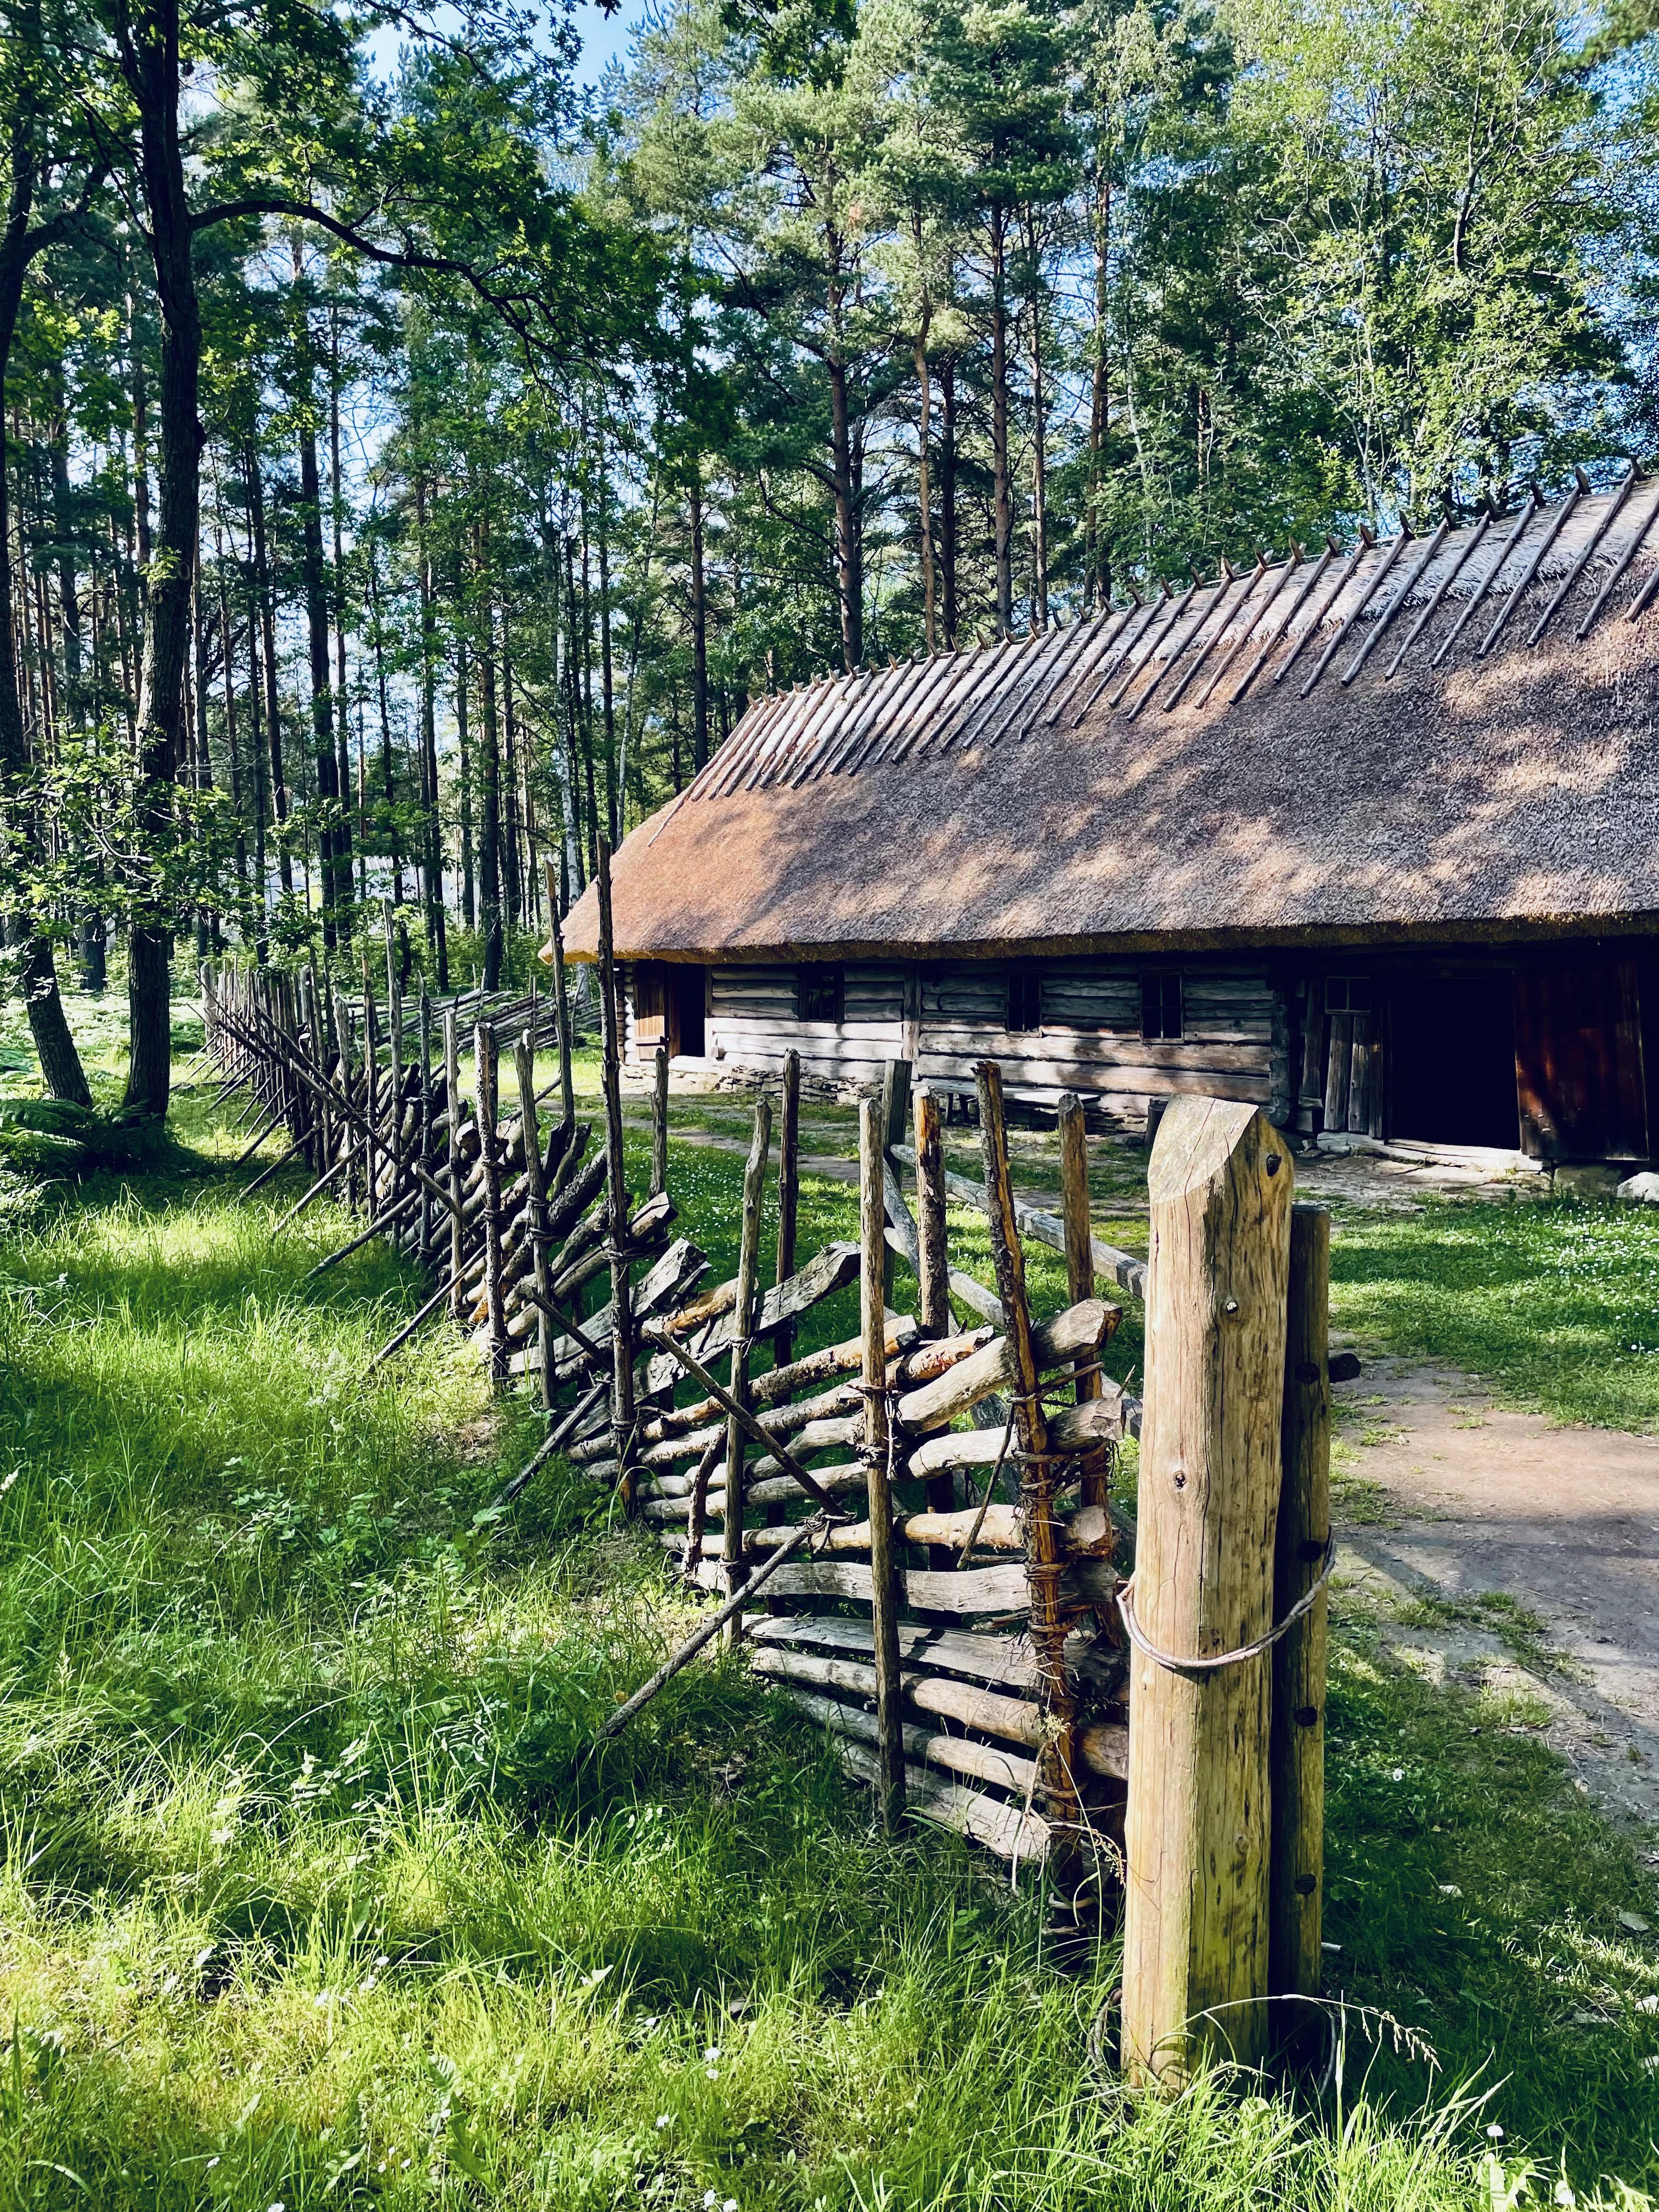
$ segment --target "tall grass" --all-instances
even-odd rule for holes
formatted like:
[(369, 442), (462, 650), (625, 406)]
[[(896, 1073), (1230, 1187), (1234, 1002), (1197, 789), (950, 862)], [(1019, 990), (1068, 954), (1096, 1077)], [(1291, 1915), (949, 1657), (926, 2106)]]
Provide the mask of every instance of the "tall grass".
[[(1651, 1942), (1617, 1917), (1648, 1901), (1646, 1878), (1544, 1752), (1470, 1697), (1403, 1674), (1369, 1615), (1340, 1638), (1333, 1693), (1333, 1982), (1413, 2030), (1403, 2048), (1362, 2008), (1349, 2016), (1340, 2089), (1206, 2078), (1174, 2100), (1125, 2099), (1090, 2054), (1116, 1969), (1111, 1946), (1081, 1972), (1048, 1954), (1041, 1887), (925, 1829), (886, 1844), (823, 1748), (731, 1660), (691, 1668), (599, 1759), (586, 1756), (597, 1722), (681, 1633), (694, 1603), (666, 1588), (659, 1554), (569, 1468), (551, 1470), (506, 1522), (476, 1518), (538, 1432), (522, 1405), (491, 1406), (469, 1350), (436, 1327), (370, 1386), (366, 1358), (422, 1295), (413, 1273), (374, 1251), (311, 1283), (307, 1270), (344, 1228), (325, 1206), (273, 1242), (270, 1221), (298, 1189), (245, 1203), (214, 1162), (229, 1140), (185, 1116), (199, 1147), (140, 1183), (94, 1182), (0, 1239), (0, 2205), (313, 2212), (344, 2204), (894, 2212), (1460, 2208), (1508, 2201), (1529, 2157), (1547, 2203), (1563, 2161), (1586, 2204), (1604, 2172), (1651, 2180), (1659, 1982)], [(687, 1149), (673, 1177), (684, 1224), (725, 1268), (740, 1162)], [(813, 1183), (803, 1242), (847, 1231), (851, 1194)]]

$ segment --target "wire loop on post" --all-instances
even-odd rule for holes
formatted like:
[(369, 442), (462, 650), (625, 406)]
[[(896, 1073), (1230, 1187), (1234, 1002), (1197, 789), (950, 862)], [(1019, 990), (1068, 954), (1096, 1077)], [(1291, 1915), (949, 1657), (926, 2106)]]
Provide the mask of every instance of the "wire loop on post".
[(1327, 1539), (1319, 1573), (1314, 1583), (1279, 1622), (1252, 1643), (1215, 1656), (1183, 1658), (1164, 1652), (1149, 1640), (1136, 1620), (1133, 1608), (1134, 1581), (1133, 1577), (1116, 1591), (1116, 1604), (1133, 1649), (1167, 1670), (1182, 1675), (1206, 1674), (1260, 1656), (1281, 1639), (1295, 1624), (1310, 1610), (1330, 1579), (1335, 1563), (1334, 1531)]

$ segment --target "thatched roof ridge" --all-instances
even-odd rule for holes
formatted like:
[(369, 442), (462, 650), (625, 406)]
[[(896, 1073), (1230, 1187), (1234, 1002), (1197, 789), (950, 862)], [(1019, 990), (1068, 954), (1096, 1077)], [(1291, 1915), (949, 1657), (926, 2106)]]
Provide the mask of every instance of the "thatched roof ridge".
[[(688, 791), (629, 838), (614, 862), (616, 931), (622, 956), (731, 959), (1212, 944), (1249, 939), (1332, 942), (1376, 933), (1469, 936), (1659, 926), (1659, 756), (1654, 724), (1659, 659), (1659, 484), (1632, 475), (1620, 486), (1437, 530), (1267, 564), (1024, 639), (837, 678), (759, 701)], [(592, 896), (572, 915), (566, 939), (579, 957), (593, 950)]]

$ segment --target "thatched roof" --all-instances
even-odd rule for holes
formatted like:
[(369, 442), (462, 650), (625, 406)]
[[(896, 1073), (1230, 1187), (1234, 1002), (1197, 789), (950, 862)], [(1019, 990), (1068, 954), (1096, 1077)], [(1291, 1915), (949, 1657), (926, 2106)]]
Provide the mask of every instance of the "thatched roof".
[[(757, 702), (695, 783), (629, 837), (613, 860), (617, 955), (700, 960), (1085, 951), (1267, 941), (1335, 944), (1378, 934), (1460, 939), (1659, 927), (1659, 483), (1632, 477), (1623, 487), (1439, 531), (1278, 563), (1006, 644), (831, 679)], [(591, 957), (598, 919), (591, 890), (567, 922), (567, 947)]]

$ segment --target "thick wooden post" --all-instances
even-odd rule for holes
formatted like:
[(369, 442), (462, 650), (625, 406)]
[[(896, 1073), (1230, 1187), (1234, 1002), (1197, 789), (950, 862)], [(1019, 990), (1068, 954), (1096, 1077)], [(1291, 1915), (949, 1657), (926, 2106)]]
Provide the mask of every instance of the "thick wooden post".
[(1073, 1704), (1064, 1659), (1066, 1625), (1059, 1585), (1064, 1571), (1063, 1538), (1054, 1505), (1055, 1485), (1042, 1404), (1008, 1157), (1001, 1070), (994, 1060), (981, 1060), (975, 1067), (986, 1199), (997, 1283), (1013, 1366), (1013, 1433), (1022, 1458), (1021, 1483), (1030, 1601), (1030, 1632), (1050, 1730), (1037, 1759), (1043, 1811), (1055, 1829), (1050, 1860), (1061, 1875), (1076, 1852), (1079, 1814), (1073, 1740)]
[(651, 1195), (656, 1195), (666, 1191), (668, 1170), (668, 1114), (669, 1057), (666, 1044), (659, 1043), (653, 1055)]
[(493, 1029), (482, 1022), (474, 1026), (477, 1073), (477, 1109), (483, 1167), (485, 1259), (483, 1285), (486, 1305), (487, 1366), (492, 1389), (502, 1389), (507, 1378), (507, 1341), (505, 1321), (502, 1261), (501, 1161), (498, 1137), (498, 1053)]
[[(732, 1322), (733, 1338), (729, 1382), (731, 1396), (738, 1405), (746, 1405), (750, 1330), (753, 1323), (765, 1181), (770, 1140), (770, 1104), (763, 1091), (757, 1097), (752, 1140), (744, 1179), (739, 1252)], [(748, 1577), (744, 1549), (745, 1428), (734, 1414), (728, 1417), (726, 1432), (726, 1500), (722, 1556), (728, 1588), (735, 1590)], [(741, 1614), (734, 1614), (726, 1633), (733, 1647), (741, 1637)]]
[(540, 1397), (544, 1407), (552, 1405), (554, 1394), (550, 1353), (552, 1331), (545, 1302), (550, 1298), (550, 1279), (545, 1226), (545, 1164), (541, 1147), (535, 1093), (533, 1030), (520, 1036), (514, 1051), (526, 1180), (529, 1192), (528, 1222), (535, 1291), (542, 1303), (538, 1311), (538, 1343), (540, 1363)]
[[(1269, 1987), (1274, 1993), (1319, 1994), (1322, 1972), (1327, 1605), (1322, 1591), (1310, 1611), (1291, 1627), (1273, 1649), (1272, 1738), (1272, 1882)], [(1321, 1574), (1330, 1533), (1329, 1482), (1331, 1405), (1328, 1371), (1329, 1213), (1322, 1206), (1298, 1201), (1291, 1210), (1281, 1459), (1282, 1479), (1276, 1542), (1275, 1613), (1282, 1620)]]
[[(1061, 1201), (1069, 1301), (1073, 1305), (1093, 1297), (1095, 1285), (1085, 1111), (1076, 1093), (1067, 1091), (1059, 1099), (1058, 1119), (1060, 1153)], [(1081, 1498), (1085, 1505), (1105, 1505), (1109, 1498), (1111, 1454), (1109, 1448), (1089, 1454), (1079, 1466)], [(1101, 1396), (1103, 1385), (1097, 1354), (1080, 1358), (1075, 1394), (1079, 1404)]]
[(568, 981), (564, 963), (557, 876), (553, 860), (544, 861), (552, 950), (559, 1051), (562, 1114), (566, 1123), (574, 1125), (574, 1086)]
[[(901, 1059), (884, 1062), (881, 1102), (885, 1143), (890, 1157), (891, 1148), (902, 1142), (908, 1116), (911, 1075), (910, 1062)], [(896, 1255), (890, 1243), (887, 1245), (884, 1261), (884, 1288), (887, 1303), (891, 1304), (895, 1294)], [(897, 1175), (897, 1164), (893, 1162), (893, 1172)]]
[[(1161, 1121), (1150, 1164), (1151, 1250), (1133, 1615), (1148, 1644), (1177, 1661), (1221, 1656), (1260, 1639), (1272, 1626), (1292, 1169), (1286, 1144), (1255, 1108), (1185, 1096), (1172, 1100)], [(1123, 2060), (1133, 2079), (1182, 2081), (1205, 2054), (1254, 2062), (1265, 2049), (1268, 1954), (1268, 1767), (1271, 1660), (1266, 1654), (1200, 1673), (1179, 1672), (1137, 1648), (1132, 1659), (1123, 2021)]]
[[(605, 1113), (609, 1250), (613, 1306), (611, 1428), (618, 1468), (618, 1490), (625, 1510), (631, 1516), (635, 1504), (634, 1323), (629, 1240), (629, 1195), (626, 1187), (620, 1080), (621, 1042), (617, 1020), (611, 887), (611, 851), (607, 841), (598, 840), (599, 969), (601, 1006), (604, 1102)], [(562, 1001), (562, 1047), (568, 1048), (568, 1035)], [(562, 975), (562, 946), (558, 970)]]
[(877, 1695), (878, 1787), (884, 1826), (890, 1833), (897, 1826), (904, 1805), (903, 1752), (897, 1624), (898, 1591), (890, 1468), (890, 1430), (886, 1394), (884, 1122), (880, 1101), (866, 1098), (860, 1104), (860, 1311), (861, 1370), (865, 1399), (865, 1441), (872, 1586), (872, 1626)]
[(444, 1009), (443, 1034), (447, 1121), (447, 1156), (450, 1197), (450, 1309), (453, 1318), (460, 1319), (464, 1307), (465, 1226), (462, 1212), (465, 1183), (465, 1173), (460, 1146), (461, 1101), (459, 1074), (459, 1025), (453, 1002)]

